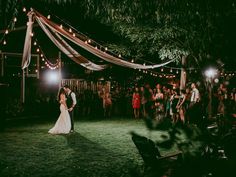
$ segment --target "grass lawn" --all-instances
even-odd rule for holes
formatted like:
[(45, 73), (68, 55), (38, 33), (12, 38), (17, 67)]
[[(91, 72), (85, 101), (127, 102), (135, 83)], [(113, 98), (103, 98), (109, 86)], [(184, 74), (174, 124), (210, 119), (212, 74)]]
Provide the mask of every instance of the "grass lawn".
[[(76, 176), (87, 177), (126, 176), (137, 176), (136, 172), (142, 175), (143, 162), (136, 148), (131, 139), (130, 131), (134, 131), (141, 135), (149, 137), (150, 133), (142, 120), (113, 119), (109, 120), (89, 121), (80, 121), (75, 123), (75, 133), (67, 135), (51, 135), (46, 132), (53, 126), (54, 122), (40, 123), (28, 123), (24, 125), (7, 127), (4, 132), (0, 133), (0, 177), (43, 177), (66, 176), (71, 177)], [(162, 134), (167, 132), (159, 131), (152, 131), (151, 135), (153, 140), (158, 140)]]

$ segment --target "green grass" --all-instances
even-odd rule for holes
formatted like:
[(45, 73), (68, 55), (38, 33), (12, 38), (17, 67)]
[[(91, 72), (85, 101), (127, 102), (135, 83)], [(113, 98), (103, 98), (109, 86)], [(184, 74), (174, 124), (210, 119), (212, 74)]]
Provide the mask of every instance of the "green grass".
[[(142, 120), (120, 120), (81, 121), (75, 123), (75, 127), (76, 133), (65, 135), (51, 135), (46, 132), (53, 126), (54, 122), (46, 123), (29, 124), (21, 126), (8, 127), (4, 132), (0, 133), (0, 176), (3, 177), (32, 177), (43, 177), (66, 176), (70, 177), (77, 176), (85, 177), (114, 176), (136, 176), (136, 172), (142, 175), (143, 162), (136, 148), (131, 139), (130, 131), (134, 131), (139, 134), (145, 136), (150, 137), (150, 133)], [(160, 131), (152, 131), (151, 136), (153, 140), (158, 140), (162, 134), (166, 134), (166, 132)]]

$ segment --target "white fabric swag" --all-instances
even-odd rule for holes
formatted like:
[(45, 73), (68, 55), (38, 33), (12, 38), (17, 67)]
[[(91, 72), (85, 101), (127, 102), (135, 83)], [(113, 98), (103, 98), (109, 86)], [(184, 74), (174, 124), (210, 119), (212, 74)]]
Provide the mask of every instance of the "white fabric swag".
[(25, 39), (24, 48), (22, 60), (22, 64), (21, 65), (22, 69), (24, 69), (28, 67), (30, 63), (31, 59), (31, 37), (33, 25), (34, 21), (33, 23), (32, 11), (30, 12), (29, 12), (28, 16), (29, 20), (27, 24), (27, 29)]
[[(43, 30), (56, 46), (64, 53), (74, 61), (84, 67), (91, 70), (101, 70), (107, 67), (104, 65), (98, 65), (86, 59), (86, 58), (82, 56), (69, 45), (63, 38), (63, 37), (69, 40), (75, 44), (96, 56), (110, 63), (112, 63), (118, 65), (135, 69), (152, 69), (164, 66), (174, 61), (174, 59), (169, 60), (165, 62), (159, 64), (149, 65), (145, 65), (129, 62), (114, 56), (110, 54), (95, 48), (95, 47), (91, 45), (86, 43), (78, 37), (74, 36), (69, 32), (60, 27), (59, 25), (54, 23), (50, 21), (45, 17), (33, 9), (30, 14), (29, 19), (32, 19), (32, 15), (34, 14), (38, 23)], [(29, 41), (25, 41), (26, 44)], [(31, 45), (31, 40), (30, 43)], [(24, 51), (25, 53), (25, 48)]]
[(98, 65), (91, 62), (82, 56), (76, 51), (64, 40), (57, 34), (56, 34), (53, 36), (52, 34), (47, 28), (39, 19), (36, 15), (36, 19), (40, 26), (46, 34), (57, 47), (65, 54), (75, 62), (86, 68), (90, 70), (94, 70), (96, 71), (100, 70), (105, 69), (106, 66), (104, 65)]

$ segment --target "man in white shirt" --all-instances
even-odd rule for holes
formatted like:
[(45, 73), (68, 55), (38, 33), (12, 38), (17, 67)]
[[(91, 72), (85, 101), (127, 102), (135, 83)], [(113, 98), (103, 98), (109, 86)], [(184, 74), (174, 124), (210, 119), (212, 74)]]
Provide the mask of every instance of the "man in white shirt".
[(196, 87), (196, 85), (197, 84), (193, 83), (191, 85), (192, 90), (191, 95), (190, 104), (194, 105), (196, 103), (200, 101), (200, 96), (199, 91)]
[(66, 86), (65, 84), (64, 89), (66, 92), (66, 96), (67, 100), (66, 101), (68, 109), (70, 115), (71, 123), (71, 132), (74, 132), (74, 110), (76, 103), (77, 105), (76, 97), (75, 93), (72, 91), (71, 90), (67, 84)]
[(190, 103), (188, 112), (189, 112), (188, 118), (192, 123), (196, 123), (199, 122), (199, 118), (198, 116), (200, 115), (198, 111), (199, 111), (198, 104), (195, 103), (198, 103), (200, 100), (200, 96), (199, 91), (196, 87), (196, 85), (197, 84), (193, 83), (191, 85), (192, 90), (191, 93)]

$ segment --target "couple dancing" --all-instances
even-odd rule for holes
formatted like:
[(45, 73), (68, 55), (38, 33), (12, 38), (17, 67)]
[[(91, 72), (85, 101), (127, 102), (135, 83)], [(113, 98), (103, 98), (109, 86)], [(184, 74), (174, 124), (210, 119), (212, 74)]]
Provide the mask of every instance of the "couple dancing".
[(48, 133), (53, 134), (67, 134), (71, 132), (74, 132), (74, 122), (73, 118), (74, 114), (74, 108), (76, 104), (76, 97), (74, 92), (72, 92), (68, 85), (65, 85), (64, 87), (60, 89), (58, 96), (58, 100), (60, 104), (60, 111), (61, 111), (60, 115), (55, 124), (53, 128), (50, 129)]

